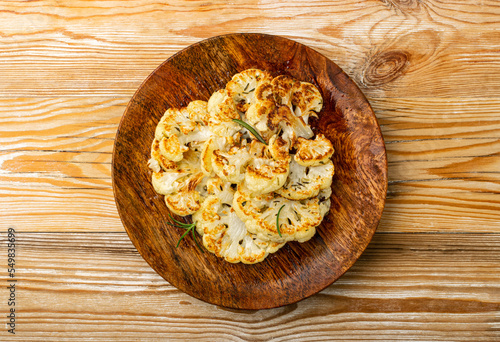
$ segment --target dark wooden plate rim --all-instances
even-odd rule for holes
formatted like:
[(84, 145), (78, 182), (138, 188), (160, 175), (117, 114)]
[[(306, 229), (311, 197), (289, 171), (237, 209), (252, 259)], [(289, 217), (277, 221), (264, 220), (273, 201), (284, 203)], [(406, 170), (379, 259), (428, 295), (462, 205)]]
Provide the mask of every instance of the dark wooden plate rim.
[[(380, 129), (370, 104), (355, 83), (334, 63), (319, 53), (304, 45), (283, 37), (254, 33), (237, 33), (209, 38), (183, 49), (166, 60), (147, 77), (130, 100), (118, 127), (112, 157), (112, 178), (115, 200), (119, 214), (128, 235), (140, 254), (157, 273), (177, 288), (194, 297), (210, 303), (236, 309), (265, 309), (291, 304), (315, 294), (333, 283), (351, 267), (371, 241), (383, 212), (387, 189), (387, 161), (385, 147)], [(316, 132), (322, 132), (333, 141), (336, 151), (333, 158), (336, 172), (332, 186), (332, 207), (314, 237), (304, 244), (290, 243), (261, 263), (254, 265), (230, 264), (207, 252), (201, 253), (192, 241), (186, 240), (178, 249), (173, 246), (182, 232), (168, 225), (168, 212), (161, 196), (155, 194), (150, 183), (150, 173), (146, 165), (156, 124), (166, 108), (184, 106), (194, 99), (207, 99), (212, 92), (223, 87), (233, 74), (250, 67), (265, 69), (275, 74), (288, 74), (317, 85), (323, 93), (325, 105), (317, 120), (310, 122)]]

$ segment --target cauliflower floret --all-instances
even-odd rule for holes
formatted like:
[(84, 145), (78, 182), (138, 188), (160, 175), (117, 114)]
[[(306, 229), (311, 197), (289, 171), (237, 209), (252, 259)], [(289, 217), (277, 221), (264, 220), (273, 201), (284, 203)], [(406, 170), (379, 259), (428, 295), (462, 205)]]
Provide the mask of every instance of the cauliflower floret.
[(211, 163), (213, 171), (221, 178), (226, 181), (237, 184), (242, 182), (246, 178), (246, 174), (245, 169), (252, 158), (245, 147), (232, 146), (227, 152), (215, 149), (212, 154)]
[(332, 144), (324, 135), (319, 133), (314, 140), (309, 140), (299, 137), (297, 142), (295, 146), (297, 148), (297, 152), (294, 158), (296, 162), (304, 166), (314, 166), (324, 164), (328, 161), (333, 154), (334, 150)]
[(221, 89), (221, 90), (214, 92), (207, 103), (207, 114), (202, 120), (209, 130), (215, 134), (221, 136), (233, 136), (240, 128), (240, 126), (231, 120), (240, 118), (239, 114), (231, 98), (229, 98), (225, 89)]
[(293, 159), (290, 164), (290, 173), (283, 187), (276, 190), (278, 194), (286, 198), (294, 200), (299, 200), (317, 196), (321, 190), (331, 187), (332, 179), (334, 173), (334, 166), (331, 160), (322, 165), (311, 167), (302, 166)]
[(204, 144), (201, 151), (200, 164), (201, 168), (205, 175), (212, 176), (213, 174), (212, 162), (211, 162), (214, 149), (215, 150), (224, 150), (226, 139), (222, 137), (214, 136), (207, 140)]
[(298, 86), (294, 89), (292, 97), (292, 105), (295, 109), (294, 112), (296, 116), (302, 117), (305, 123), (308, 123), (308, 119), (311, 114), (316, 116), (316, 112), (320, 112), (322, 108), (323, 104), (323, 100), (321, 94), (317, 88), (313, 84), (306, 82), (300, 82)]
[[(158, 172), (162, 169), (166, 171), (170, 170), (174, 170), (177, 168), (177, 164), (167, 158), (161, 154), (160, 145), (160, 141), (155, 138), (153, 141), (151, 149), (151, 158), (148, 164), (154, 172)], [(161, 167), (161, 169), (158, 169), (157, 165)]]
[(250, 144), (249, 151), (249, 152), (253, 158), (257, 158), (257, 157), (261, 158), (267, 156), (268, 156), (268, 146), (257, 140), (252, 140)]
[(290, 144), (278, 135), (275, 135), (270, 138), (268, 150), (273, 159), (276, 160), (290, 161), (290, 156), (289, 152)]
[(170, 211), (178, 215), (183, 216), (191, 215), (200, 209), (200, 205), (202, 201), (202, 199), (199, 192), (195, 191), (183, 191), (170, 195), (165, 196), (165, 202)]
[(283, 186), (289, 172), (289, 163), (291, 158), (289, 154), (289, 144), (280, 137), (275, 135), (270, 138), (268, 146), (256, 141), (251, 143), (249, 153), (253, 158), (246, 169), (245, 176), (245, 183), (247, 188), (255, 195), (260, 195), (274, 191)]
[(202, 171), (208, 176), (214, 176), (216, 172), (213, 172), (212, 162), (212, 158), (215, 158), (212, 152), (217, 151), (227, 152), (234, 146), (241, 145), (241, 135), (242, 134), (238, 133), (233, 136), (228, 136), (222, 137), (215, 135), (213, 136), (204, 143), (201, 149), (200, 163)]
[(298, 137), (309, 138), (313, 137), (314, 134), (311, 128), (303, 121), (301, 117), (296, 117), (288, 106), (284, 106), (277, 107), (277, 110), (273, 111), (268, 115), (267, 126), (271, 131), (276, 132), (281, 129), (282, 133), (282, 138), (289, 142), (291, 147), (294, 145)]
[(177, 162), (183, 158), (183, 153), (189, 149), (188, 144), (194, 142), (193, 145), (207, 140), (213, 133), (206, 127), (195, 122), (198, 116), (198, 112), (202, 112), (204, 106), (203, 101), (194, 101), (198, 103), (188, 105), (189, 109), (185, 107), (179, 109), (169, 108), (165, 113), (156, 127), (155, 136), (152, 147), (152, 158), (157, 160), (161, 167), (165, 169), (171, 169), (175, 166), (171, 162)]
[(268, 130), (267, 123), (267, 118), (270, 113), (276, 108), (274, 101), (266, 100), (264, 101), (258, 101), (252, 104), (246, 112), (245, 116), (249, 123), (262, 132)]
[(157, 193), (164, 195), (169, 195), (179, 191), (184, 187), (189, 184), (191, 178), (195, 177), (199, 174), (202, 174), (198, 166), (198, 153), (189, 150), (186, 154), (186, 158), (178, 163), (173, 163), (176, 167), (168, 170), (161, 170), (158, 172), (153, 172), (152, 177), (152, 183)]
[(195, 129), (187, 134), (183, 134), (178, 137), (181, 144), (185, 146), (189, 144), (194, 145), (200, 145), (214, 135), (214, 131), (213, 133), (208, 127), (204, 126), (200, 126), (198, 125)]
[(152, 177), (152, 184), (155, 190), (159, 194), (164, 195), (168, 195), (178, 191), (183, 185), (185, 179), (191, 174), (187, 172), (175, 171), (167, 172), (161, 171), (159, 172), (153, 172)]
[(221, 90), (214, 92), (210, 98), (207, 104), (207, 110), (209, 115), (207, 121), (209, 125), (214, 124), (218, 124), (222, 122), (229, 121), (233, 119), (239, 119), (240, 117), (232, 100), (228, 95), (228, 93), (225, 89), (221, 89)]
[(193, 121), (197, 123), (201, 123), (206, 126), (208, 125), (209, 116), (207, 108), (207, 102), (205, 101), (199, 100), (195, 100), (190, 102), (186, 108), (188, 112), (189, 116), (189, 118)]
[(203, 175), (200, 171), (199, 173), (193, 175), (184, 181), (179, 188), (177, 192), (170, 194), (165, 195), (165, 202), (168, 208), (174, 213), (181, 216), (186, 216), (194, 213), (200, 209), (201, 203), (201, 198), (200, 194), (196, 189), (197, 185), (202, 181)]
[(246, 187), (251, 191), (253, 195), (259, 195), (268, 193), (276, 190), (283, 186), (288, 176), (289, 170), (289, 164), (287, 160), (282, 160), (280, 161), (267, 158), (254, 158), (247, 167), (244, 176)]
[(262, 84), (271, 82), (272, 77), (268, 72), (255, 69), (247, 69), (233, 76), (231, 81), (227, 82), (226, 88), (228, 96), (232, 99), (237, 109), (242, 112), (246, 112), (249, 107), (255, 100), (256, 89)]
[(165, 112), (157, 126), (155, 132), (155, 138), (160, 141), (164, 137), (169, 137), (174, 134), (178, 135), (182, 132), (183, 134), (187, 134), (196, 128), (196, 123), (190, 119), (189, 111), (185, 108), (179, 109), (173, 108), (169, 108)]
[(323, 100), (321, 94), (317, 88), (313, 84), (306, 82), (301, 82), (289, 76), (282, 75), (273, 79), (272, 83), (275, 100), (277, 105), (283, 105), (288, 106), (297, 117), (301, 117), (306, 124), (311, 113), (318, 112), (322, 110)]
[(204, 175), (199, 168), (198, 162), (200, 153), (190, 150), (185, 153), (185, 158), (175, 164), (175, 168), (169, 170), (157, 172), (152, 172), (152, 183), (155, 190), (159, 194), (164, 195), (164, 199), (167, 206), (171, 211), (179, 215), (185, 216), (193, 213), (200, 208), (201, 200), (200, 193), (196, 189), (198, 184), (202, 181)]
[(283, 105), (287, 106), (291, 108), (292, 106), (292, 99), (294, 90), (299, 86), (300, 82), (294, 78), (290, 76), (285, 75), (281, 75), (274, 78), (271, 83), (273, 87), (273, 92), (275, 101), (278, 106)]
[(284, 242), (278, 242), (264, 241), (259, 239), (253, 234), (248, 233), (244, 223), (239, 218), (231, 207), (231, 206), (225, 203), (216, 195), (211, 195), (204, 202), (200, 210), (193, 215), (193, 220), (196, 224), (198, 233), (203, 236), (203, 244), (206, 249), (229, 262), (234, 263), (241, 262), (247, 264), (251, 264), (259, 262), (265, 259), (269, 253), (273, 253), (283, 246)]
[(160, 150), (160, 154), (169, 160), (175, 162), (180, 161), (183, 157), (183, 153), (190, 149), (186, 146), (181, 144), (177, 135), (174, 134), (169, 137), (163, 137), (159, 143)]
[(159, 163), (156, 159), (152, 158), (150, 158), (147, 164), (150, 169), (154, 172), (159, 173), (161, 171), (161, 167)]
[[(247, 190), (240, 186), (234, 197), (233, 204), (233, 208), (240, 219), (244, 222), (249, 232), (257, 235), (257, 238), (278, 242), (293, 241), (304, 242), (308, 240), (315, 234), (316, 228), (321, 222), (323, 217), (318, 198), (309, 199), (298, 201), (289, 200), (274, 193), (267, 194), (262, 196), (252, 196)], [(279, 221), (279, 227), (280, 233), (278, 232), (277, 221), (278, 212), (280, 212)]]
[(214, 195), (220, 199), (221, 203), (225, 204), (232, 205), (233, 197), (235, 192), (231, 186), (231, 182), (225, 182), (221, 179), (217, 177), (213, 177), (208, 179), (207, 184), (207, 195)]

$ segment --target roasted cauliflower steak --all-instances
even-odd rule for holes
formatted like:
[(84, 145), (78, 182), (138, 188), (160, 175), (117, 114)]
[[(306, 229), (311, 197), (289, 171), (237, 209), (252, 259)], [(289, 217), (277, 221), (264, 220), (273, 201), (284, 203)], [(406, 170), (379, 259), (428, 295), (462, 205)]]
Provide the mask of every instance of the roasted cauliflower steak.
[(317, 116), (322, 109), (323, 99), (320, 91), (314, 84), (300, 81), (289, 75), (272, 76), (269, 72), (257, 69), (246, 69), (234, 75), (224, 88), (214, 91), (208, 100), (195, 100), (180, 108), (168, 108), (157, 124), (147, 165), (151, 171), (151, 181), (155, 192), (163, 196), (166, 207), (170, 212), (180, 216), (191, 216), (193, 223), (192, 227), (201, 237), (203, 248), (230, 263), (254, 264), (263, 261), (290, 241), (305, 242), (311, 239), (329, 210), (334, 166), (331, 158), (334, 152), (333, 143), (321, 133), (316, 134), (308, 123), (311, 116)]

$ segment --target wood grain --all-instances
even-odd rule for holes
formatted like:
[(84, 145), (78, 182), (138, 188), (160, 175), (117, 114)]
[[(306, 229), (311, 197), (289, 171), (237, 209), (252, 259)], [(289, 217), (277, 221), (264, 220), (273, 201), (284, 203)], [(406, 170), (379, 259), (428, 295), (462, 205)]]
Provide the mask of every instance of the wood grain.
[[(499, 336), (497, 315), (500, 308), (500, 234), (376, 234), (369, 247), (354, 266), (339, 280), (317, 295), (294, 304), (277, 309), (248, 311), (226, 309), (199, 301), (175, 289), (153, 271), (137, 252), (125, 233), (90, 234), (86, 233), (21, 233), (18, 237), (18, 273), (19, 333), (8, 340), (42, 340), (49, 334), (55, 340), (76, 340), (82, 337), (98, 341), (114, 340), (127, 341), (160, 339), (168, 335), (168, 340), (267, 341), (271, 339), (311, 341), (324, 340), (375, 340), (408, 341), (408, 336), (417, 341), (493, 341)], [(380, 330), (373, 329), (374, 324), (380, 326)], [(0, 296), (7, 290), (2, 287)]]
[(1, 216), (4, 221), (26, 231), (87, 231), (92, 230), (103, 231), (124, 231), (116, 210), (111, 187), (110, 168), (113, 144), (117, 126), (122, 115), (128, 99), (97, 98), (12, 98), (0, 100), (0, 124), (2, 128), (0, 135), (0, 201), (2, 208)]
[(414, 0), (326, 1), (300, 1), (263, 3), (251, 0), (234, 3), (194, 1), (170, 1), (166, 3), (151, 1), (136, 1), (126, 5), (112, 1), (84, 3), (73, 1), (62, 4), (54, 0), (32, 2), (28, 4), (6, 1), (0, 2), (0, 31), (2, 38), (2, 61), (0, 65), (0, 92), (3, 96), (104, 95), (114, 96), (119, 95), (131, 96), (150, 72), (172, 54), (202, 39), (218, 35), (237, 32), (256, 32), (281, 35), (312, 47), (334, 61), (349, 74), (368, 96), (384, 98), (398, 96), (499, 96), (500, 73), (490, 71), (499, 70), (498, 31), (500, 12), (496, 1), (420, 1)]
[[(499, 217), (498, 158), (500, 95), (500, 7), (497, 0), (415, 0), (209, 1), (39, 1), (0, 1), (0, 261), (0, 269), (6, 270), (5, 230), (14, 226), (19, 233), (18, 331), (14, 336), (0, 328), (1, 341), (139, 341), (143, 340), (302, 341), (500, 341)], [(175, 289), (154, 272), (138, 254), (123, 229), (116, 210), (111, 189), (111, 152), (118, 123), (133, 92), (160, 63), (189, 45), (211, 36), (236, 32), (258, 32), (281, 35), (312, 47), (338, 64), (366, 94), (382, 127), (389, 164), (388, 200), (376, 236), (356, 264), (331, 287), (296, 304), (277, 309), (253, 311), (228, 310), (202, 302)], [(0, 277), (0, 314), (7, 314), (5, 279)]]
[[(498, 193), (500, 158), (498, 110), (500, 99), (476, 98), (424, 98), (417, 100), (412, 98), (369, 99), (379, 120), (386, 145), (389, 169), (389, 183), (386, 207), (378, 231), (409, 232), (435, 231), (500, 232), (500, 226)], [(56, 231), (61, 229), (73, 231), (101, 230), (110, 231), (123, 231), (112, 197), (110, 169), (114, 135), (129, 98), (79, 97), (62, 99), (50, 98), (18, 98), (0, 99), (1, 148), (0, 155), (0, 198), (3, 208), (9, 208), (1, 214), (5, 220), (26, 231)], [(426, 216), (421, 216), (421, 204), (427, 204)], [(51, 222), (53, 217), (58, 217), (59, 226)], [(72, 211), (67, 210), (67, 202), (72, 201)], [(104, 228), (99, 224), (105, 216), (106, 224)]]
[[(178, 54), (161, 65), (142, 85), (131, 100), (120, 123), (115, 143), (112, 169), (113, 187), (119, 214), (126, 230), (139, 252), (158, 273), (176, 287), (202, 300), (227, 307), (242, 309), (261, 309), (282, 306), (307, 297), (323, 289), (341, 276), (356, 260), (368, 244), (378, 224), (384, 205), (387, 187), (387, 162), (384, 144), (374, 113), (366, 99), (357, 87), (337, 65), (306, 46), (278, 36), (257, 34), (231, 34), (205, 40)], [(172, 222), (162, 196), (158, 195), (150, 184), (152, 171), (146, 166), (151, 154), (151, 144), (157, 124), (167, 108), (180, 108), (195, 100), (208, 100), (211, 94), (220, 89), (237, 73), (250, 68), (266, 70), (274, 76), (289, 75), (299, 80), (314, 83), (323, 95), (323, 107), (316, 120), (311, 121), (311, 127), (331, 140), (336, 153), (331, 157), (336, 170), (332, 184), (331, 207), (314, 236), (306, 244), (290, 243), (260, 263), (249, 266), (244, 264), (231, 264), (210, 254), (197, 250), (193, 241), (179, 249), (175, 248), (180, 234), (166, 224)]]
[(451, 98), (441, 99), (424, 97), (417, 100), (410, 98), (372, 99), (372, 104), (380, 123), (387, 149), (389, 170), (389, 185), (385, 212), (379, 227), (381, 231), (442, 231), (499, 232), (500, 221), (497, 215), (500, 209), (499, 193), (500, 189), (500, 121), (498, 110), (500, 103), (499, 99), (475, 98)]

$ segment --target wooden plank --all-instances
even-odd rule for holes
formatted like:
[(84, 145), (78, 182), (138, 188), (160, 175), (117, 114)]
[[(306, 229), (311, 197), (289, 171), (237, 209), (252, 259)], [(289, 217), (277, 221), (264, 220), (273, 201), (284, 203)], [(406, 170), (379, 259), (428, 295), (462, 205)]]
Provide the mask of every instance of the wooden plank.
[(123, 232), (124, 228), (118, 216), (111, 187), (101, 188), (80, 188), (76, 187), (62, 188), (57, 186), (50, 188), (49, 187), (17, 189), (15, 184), (7, 188), (0, 187), (0, 215), (3, 224), (14, 227), (21, 231), (51, 231), (55, 232), (68, 231), (99, 231), (103, 232), (116, 231)]
[(497, 113), (500, 103), (499, 99), (433, 98), (394, 98), (392, 99), (372, 99), (372, 104), (380, 123), (387, 149), (389, 172), (389, 186), (386, 207), (379, 229), (383, 231), (460, 231), (483, 232), (500, 231), (500, 218), (497, 214), (500, 209), (500, 119)]
[(29, 4), (6, 1), (0, 2), (0, 30), (2, 37), (2, 47), (0, 67), (0, 96), (12, 96), (95, 95), (130, 96), (147, 76), (163, 61), (185, 47), (207, 37), (234, 32), (258, 32), (280, 35), (299, 41), (319, 51), (340, 65), (370, 97), (384, 98), (398, 96), (500, 96), (500, 89), (499, 56), (500, 37), (497, 29), (500, 22), (500, 11), (496, 1), (396, 1), (392, 0), (360, 2), (356, 1), (296, 1), (280, 3), (257, 3), (253, 1), (241, 1), (237, 3), (190, 1), (170, 1), (164, 4), (144, 0), (125, 5), (111, 1), (85, 3), (73, 1), (60, 6), (57, 1), (47, 0)]
[[(221, 341), (250, 340), (254, 341), (285, 340), (315, 341), (319, 340), (444, 341), (494, 341), (499, 338), (498, 313), (500, 309), (500, 234), (376, 234), (373, 241), (357, 263), (338, 281), (320, 293), (298, 303), (280, 308), (258, 311), (229, 310), (199, 301), (175, 289), (155, 273), (138, 254), (125, 233), (17, 233), (16, 252), (16, 311), (18, 315), (15, 336), (9, 336), (9, 341), (43, 340), (50, 336), (50, 341), (88, 339), (103, 341), (113, 339), (128, 341), (160, 339), (168, 336), (168, 340), (216, 340)], [(6, 234), (1, 234), (1, 252), (6, 253)], [(8, 290), (2, 285), (0, 295), (5, 299)], [(0, 336), (5, 337), (7, 331), (1, 331)], [(5, 301), (0, 306), (6, 309)]]
[(0, 215), (4, 222), (25, 231), (86, 231), (91, 230), (123, 231), (115, 206), (111, 185), (110, 168), (114, 138), (118, 123), (128, 100), (123, 98), (80, 98), (9, 98), (0, 100), (0, 124), (2, 128), (0, 135)]

